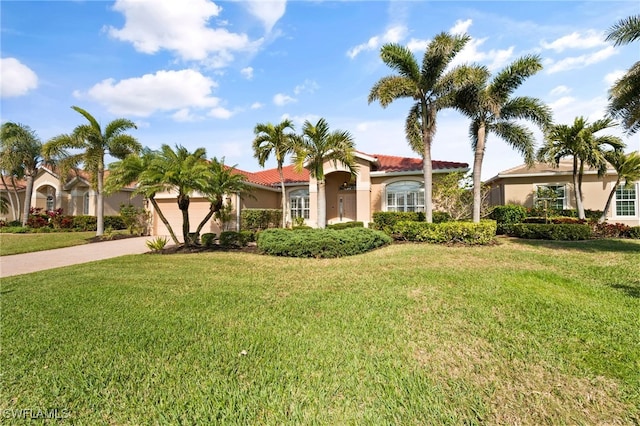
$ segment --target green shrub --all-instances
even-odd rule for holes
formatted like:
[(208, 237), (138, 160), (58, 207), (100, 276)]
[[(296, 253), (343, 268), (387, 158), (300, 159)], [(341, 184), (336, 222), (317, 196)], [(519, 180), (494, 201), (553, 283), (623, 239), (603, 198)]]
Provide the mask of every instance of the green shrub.
[(147, 247), (151, 250), (155, 252), (161, 251), (165, 247), (168, 242), (169, 241), (167, 237), (159, 236), (151, 240), (147, 240), (146, 243)]
[(520, 238), (533, 239), (560, 240), (585, 240), (592, 238), (592, 229), (589, 225), (583, 224), (548, 224), (526, 223), (513, 225), (513, 235)]
[[(31, 229), (27, 227), (23, 227), (20, 225), (16, 226), (8, 226), (0, 228), (0, 233), (14, 233), (21, 234), (28, 233), (32, 230)], [(10, 223), (14, 223), (15, 221), (13, 222), (8, 222)]]
[(22, 222), (19, 220), (14, 220), (6, 223), (6, 226), (9, 227), (22, 227)]
[(97, 227), (97, 219), (95, 216), (85, 215), (78, 216), (73, 216), (73, 228), (79, 231), (96, 231)]
[(221, 247), (227, 248), (236, 247), (242, 247), (241, 237), (240, 239), (240, 233), (235, 231), (222, 231), (219, 238), (219, 243)]
[(511, 204), (500, 206), (495, 206), (490, 216), (492, 219), (496, 220), (497, 226), (497, 234), (511, 234), (511, 228), (514, 224), (522, 222), (527, 217), (527, 210), (524, 206)]
[(432, 222), (435, 223), (439, 223), (448, 222), (452, 220), (451, 216), (449, 213), (441, 211), (433, 211), (432, 214)]
[(628, 232), (629, 238), (636, 239), (640, 239), (640, 226), (639, 226), (630, 227), (630, 228)]
[(261, 252), (270, 255), (291, 257), (314, 258), (333, 258), (360, 254), (390, 243), (392, 238), (381, 232), (365, 228), (348, 228), (343, 230), (325, 229), (306, 229), (295, 231), (280, 229), (265, 230), (258, 235), (258, 247)]
[(249, 242), (254, 242), (255, 240), (255, 232), (253, 231), (247, 230), (243, 230), (239, 232), (239, 241), (242, 247), (247, 246)]
[(117, 215), (107, 215), (109, 216), (104, 216), (104, 228), (110, 228), (114, 230), (120, 230), (127, 229), (127, 226), (125, 222), (122, 217), (123, 216)]
[(203, 246), (207, 247), (205, 248), (210, 248), (214, 246), (215, 244), (216, 234), (214, 233), (204, 233), (206, 234), (202, 234), (200, 239)]
[(392, 229), (395, 224), (400, 221), (412, 221), (423, 222), (425, 217), (423, 212), (373, 212), (373, 224), (372, 229), (383, 231), (388, 234), (391, 234)]
[(392, 231), (394, 238), (408, 241), (438, 243), (461, 243), (473, 245), (478, 244), (488, 244), (494, 241), (497, 226), (495, 221), (489, 220), (484, 220), (479, 223), (465, 222), (454, 222), (434, 223), (403, 221), (397, 223), (394, 227)]
[(148, 228), (150, 219), (150, 212), (141, 207), (140, 208), (129, 204), (130, 205), (120, 204), (120, 215), (124, 223), (126, 229), (128, 229), (130, 234), (140, 235), (144, 235), (148, 232)]
[(282, 210), (278, 209), (245, 209), (241, 211), (241, 221), (242, 229), (255, 231), (272, 228), (281, 227), (282, 221)]
[(328, 230), (329, 229), (333, 229), (337, 230), (351, 228), (359, 227), (360, 228), (364, 227), (364, 226), (363, 222), (359, 221), (348, 221), (350, 222), (337, 223), (329, 225), (327, 225)]

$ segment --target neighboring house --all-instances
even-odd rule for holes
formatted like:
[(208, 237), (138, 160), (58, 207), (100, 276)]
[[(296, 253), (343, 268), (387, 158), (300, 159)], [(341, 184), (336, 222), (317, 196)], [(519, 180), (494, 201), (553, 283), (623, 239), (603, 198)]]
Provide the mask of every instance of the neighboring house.
[[(325, 162), (324, 167), (326, 186), (326, 216), (328, 224), (351, 221), (361, 221), (367, 226), (372, 220), (373, 213), (379, 211), (424, 211), (424, 193), (422, 159), (355, 152), (358, 174), (353, 178), (341, 163)], [(237, 194), (229, 194), (227, 199), (233, 206), (231, 229), (240, 229), (240, 216), (243, 209), (256, 208), (281, 209), (281, 198), (280, 181), (277, 168), (255, 172), (237, 171), (245, 176), (253, 189), (250, 196), (241, 197)], [(317, 227), (317, 183), (305, 169), (298, 174), (290, 164), (283, 168), (287, 200), (287, 219), (290, 224), (297, 217), (302, 217), (307, 225)], [(182, 219), (174, 193), (163, 193), (156, 196), (159, 206), (176, 233), (180, 234)], [(194, 231), (209, 209), (209, 203), (199, 195), (192, 196), (189, 210), (191, 230)], [(434, 181), (438, 174), (469, 171), (468, 163), (433, 161)], [(154, 212), (152, 235), (168, 235), (167, 229)], [(210, 220), (202, 232), (220, 233), (221, 229), (215, 220)]]
[[(91, 188), (88, 174), (82, 170), (68, 172), (66, 179), (62, 180), (57, 172), (47, 167), (41, 167), (34, 179), (33, 191), (30, 203), (30, 207), (41, 208), (44, 212), (62, 208), (65, 215), (96, 215), (96, 192)], [(135, 187), (130, 187), (121, 190), (114, 194), (104, 197), (104, 215), (118, 215), (122, 204), (128, 204), (143, 207), (143, 196), (132, 196)], [(25, 181), (16, 181), (16, 187), (21, 204), (24, 205)], [(6, 188), (0, 182), (0, 197), (8, 199), (7, 191), (13, 192), (13, 187)], [(10, 207), (8, 214), (0, 214), (0, 218), (10, 221), (16, 220)], [(11, 184), (9, 179), (5, 179), (7, 186)]]
[[(525, 164), (504, 171), (484, 183), (490, 187), (489, 199), (490, 205), (520, 204), (526, 207), (531, 207), (535, 206), (537, 188), (543, 187), (555, 190), (558, 197), (549, 201), (555, 209), (576, 209), (571, 160), (560, 161), (559, 168), (543, 163), (537, 163), (529, 169)], [(621, 223), (632, 226), (640, 226), (639, 191), (640, 182), (634, 182), (627, 186), (621, 186), (617, 190), (608, 213), (607, 221), (613, 223)], [(596, 169), (587, 169), (584, 173), (582, 186), (584, 208), (591, 210), (603, 210), (610, 192), (617, 179), (617, 175), (614, 169), (610, 167), (603, 178), (598, 178)]]

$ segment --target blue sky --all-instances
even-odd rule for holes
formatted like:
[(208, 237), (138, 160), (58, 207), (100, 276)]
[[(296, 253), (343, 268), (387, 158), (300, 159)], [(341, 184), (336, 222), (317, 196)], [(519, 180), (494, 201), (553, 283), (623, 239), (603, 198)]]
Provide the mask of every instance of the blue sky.
[[(555, 122), (570, 124), (577, 115), (596, 120), (605, 114), (608, 87), (640, 57), (638, 43), (617, 48), (604, 41), (604, 31), (623, 18), (640, 13), (638, 1), (539, 1), (533, 2), (499, 1), (215, 1), (202, 0), (44, 1), (1, 1), (1, 120), (29, 124), (44, 142), (83, 123), (85, 119), (69, 107), (77, 105), (89, 111), (103, 124), (121, 116), (135, 121), (139, 128), (130, 132), (144, 145), (156, 149), (162, 144), (180, 144), (192, 149), (205, 146), (209, 157), (225, 157), (226, 163), (252, 172), (260, 169), (250, 150), (255, 124), (292, 119), (299, 130), (305, 120), (327, 119), (331, 129), (351, 131), (361, 152), (415, 157), (404, 138), (404, 119), (410, 107), (410, 100), (399, 100), (386, 109), (366, 102), (371, 87), (381, 77), (392, 73), (378, 58), (381, 45), (393, 41), (409, 46), (420, 61), (429, 40), (440, 31), (467, 32), (472, 38), (458, 60), (485, 64), (495, 73), (523, 54), (539, 54), (545, 69), (527, 80), (515, 94), (538, 97), (553, 108)], [(433, 159), (473, 163), (467, 120), (455, 111), (440, 112), (432, 153)], [(521, 158), (497, 137), (489, 137), (482, 179), (522, 163)], [(630, 150), (640, 149), (640, 135), (625, 137), (619, 128), (609, 132), (623, 137)]]

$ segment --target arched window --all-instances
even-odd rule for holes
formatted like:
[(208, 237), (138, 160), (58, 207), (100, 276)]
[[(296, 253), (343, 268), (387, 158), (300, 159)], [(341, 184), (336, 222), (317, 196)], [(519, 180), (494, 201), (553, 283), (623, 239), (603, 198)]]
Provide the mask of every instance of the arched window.
[(90, 194), (88, 191), (84, 193), (83, 200), (83, 215), (89, 215), (90, 203)]
[(424, 212), (424, 187), (421, 182), (413, 181), (398, 181), (390, 184), (386, 186), (386, 211), (409, 212)]
[(309, 191), (306, 189), (299, 189), (291, 192), (289, 196), (291, 217), (293, 219), (301, 217), (305, 219), (309, 219)]

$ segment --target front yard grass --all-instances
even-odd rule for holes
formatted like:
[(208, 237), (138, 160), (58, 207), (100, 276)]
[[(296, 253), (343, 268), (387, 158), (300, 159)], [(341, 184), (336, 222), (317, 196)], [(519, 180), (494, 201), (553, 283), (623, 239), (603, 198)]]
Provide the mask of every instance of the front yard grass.
[(11, 414), (25, 409), (62, 410), (72, 424), (614, 424), (637, 424), (640, 420), (640, 241), (622, 240), (571, 242), (542, 242), (501, 239), (499, 245), (480, 247), (398, 244), (358, 256), (327, 260), (279, 258), (242, 253), (219, 252), (184, 255), (138, 255), (3, 279), (1, 293), (0, 411)]
[(88, 232), (66, 232), (44, 233), (6, 234), (0, 232), (0, 256), (25, 253), (86, 244), (91, 237), (95, 236), (95, 230)]

